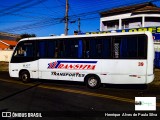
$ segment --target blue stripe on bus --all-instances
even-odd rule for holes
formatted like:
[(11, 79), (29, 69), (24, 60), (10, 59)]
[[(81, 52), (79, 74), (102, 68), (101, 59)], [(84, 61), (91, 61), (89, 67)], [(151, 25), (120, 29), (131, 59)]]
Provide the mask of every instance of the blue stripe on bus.
[(63, 61), (59, 60), (56, 62), (65, 63), (97, 63), (97, 61)]

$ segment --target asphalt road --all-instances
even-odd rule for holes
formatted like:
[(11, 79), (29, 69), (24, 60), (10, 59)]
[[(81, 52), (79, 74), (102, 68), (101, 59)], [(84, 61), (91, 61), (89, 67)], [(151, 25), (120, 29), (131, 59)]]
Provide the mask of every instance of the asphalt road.
[(156, 111), (157, 111), (160, 118), (160, 91), (150, 88), (152, 87), (146, 88), (141, 86), (133, 85), (105, 85), (98, 89), (88, 89), (83, 83), (71, 82), (54, 81), (42, 80), (34, 80), (30, 83), (25, 84), (20, 81), (16, 80), (17, 79), (10, 78), (7, 72), (0, 72), (0, 111), (13, 112), (35, 112), (42, 113), (42, 116), (51, 118), (56, 117), (61, 117), (65, 118), (69, 116), (81, 118), (82, 117), (102, 117), (106, 115), (113, 113), (121, 114), (125, 113), (129, 114), (135, 112), (135, 97), (156, 97), (157, 103)]

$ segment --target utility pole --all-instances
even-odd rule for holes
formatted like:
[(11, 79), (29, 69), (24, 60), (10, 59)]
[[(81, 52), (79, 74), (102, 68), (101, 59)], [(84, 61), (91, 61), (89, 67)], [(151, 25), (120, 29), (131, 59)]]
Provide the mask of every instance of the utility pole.
[(80, 18), (78, 18), (78, 32), (79, 34), (81, 30), (80, 29)]
[(68, 35), (68, 17), (69, 5), (68, 0), (66, 0), (66, 6), (65, 19), (65, 35)]

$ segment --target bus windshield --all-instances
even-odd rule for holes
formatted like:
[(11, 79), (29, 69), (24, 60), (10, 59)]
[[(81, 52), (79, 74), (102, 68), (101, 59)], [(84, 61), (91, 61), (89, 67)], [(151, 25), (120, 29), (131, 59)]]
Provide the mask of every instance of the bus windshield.
[(34, 49), (33, 42), (22, 42), (18, 44), (13, 55), (13, 57), (33, 57), (34, 55)]

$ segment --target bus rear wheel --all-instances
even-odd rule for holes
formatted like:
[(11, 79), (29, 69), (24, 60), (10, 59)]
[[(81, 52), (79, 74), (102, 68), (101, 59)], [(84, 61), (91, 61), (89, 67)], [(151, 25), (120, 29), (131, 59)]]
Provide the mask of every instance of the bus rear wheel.
[(100, 83), (100, 78), (96, 75), (88, 75), (85, 79), (86, 86), (89, 88), (95, 89), (100, 87), (101, 81)]
[(20, 80), (25, 83), (28, 83), (30, 80), (30, 75), (28, 71), (24, 71), (20, 73)]

